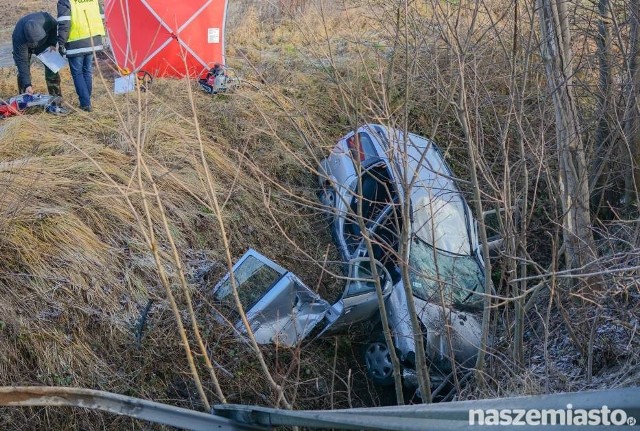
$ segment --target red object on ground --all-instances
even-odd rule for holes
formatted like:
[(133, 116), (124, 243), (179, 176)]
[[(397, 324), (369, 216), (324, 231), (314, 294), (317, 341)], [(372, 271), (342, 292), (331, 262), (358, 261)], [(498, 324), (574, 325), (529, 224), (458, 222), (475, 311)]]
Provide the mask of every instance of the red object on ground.
[(0, 102), (0, 119), (22, 114), (22, 111), (18, 105), (17, 101), (11, 101), (9, 102)]
[(225, 64), (224, 53), (224, 37), (227, 0), (106, 0), (105, 9), (105, 22), (115, 60), (123, 73), (136, 72), (142, 70), (149, 72), (152, 76), (191, 77), (200, 76), (204, 71), (213, 67), (215, 63)]

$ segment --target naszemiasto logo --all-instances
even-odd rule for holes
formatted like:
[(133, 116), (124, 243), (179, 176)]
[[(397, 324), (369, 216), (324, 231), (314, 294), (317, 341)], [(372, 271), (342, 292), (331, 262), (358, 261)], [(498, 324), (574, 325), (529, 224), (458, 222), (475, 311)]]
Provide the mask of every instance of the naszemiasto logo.
[(609, 426), (636, 425), (636, 418), (627, 415), (626, 411), (619, 409), (610, 410), (607, 406), (603, 406), (599, 409), (574, 409), (573, 404), (567, 404), (565, 409), (469, 409), (469, 425), (491, 426), (544, 425), (593, 426), (601, 425)]

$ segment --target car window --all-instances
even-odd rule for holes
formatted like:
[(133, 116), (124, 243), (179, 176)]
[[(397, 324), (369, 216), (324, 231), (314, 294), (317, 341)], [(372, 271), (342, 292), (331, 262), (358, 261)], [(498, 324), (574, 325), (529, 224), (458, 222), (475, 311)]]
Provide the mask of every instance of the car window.
[(372, 248), (374, 258), (382, 264), (389, 272), (393, 280), (393, 285), (399, 281), (399, 273), (396, 271), (399, 245), (399, 240), (402, 227), (402, 218), (400, 217), (399, 210), (395, 205), (390, 205), (384, 211), (384, 213), (372, 232)]
[(356, 179), (353, 189), (357, 190), (354, 192), (350, 204), (350, 213), (345, 222), (345, 240), (351, 254), (360, 242), (361, 236), (360, 228), (357, 217), (361, 215), (366, 227), (371, 227), (373, 223), (396, 197), (395, 190), (387, 169), (384, 164), (376, 164), (362, 171), (360, 184)]
[(369, 158), (377, 156), (377, 153), (373, 142), (370, 136), (367, 133), (361, 132), (358, 134), (362, 148), (365, 155), (365, 160), (369, 159)]
[(475, 256), (465, 255), (456, 255), (439, 251), (417, 238), (412, 241), (409, 256), (410, 281), (413, 294), (426, 301), (440, 303), (443, 299), (446, 305), (466, 303), (471, 306), (483, 303), (481, 294), (484, 290), (484, 274), (480, 264)]
[[(245, 310), (250, 309), (274, 285), (284, 275), (252, 256), (248, 256), (234, 271), (240, 301)], [(228, 277), (215, 292), (215, 298), (220, 301), (233, 304), (231, 277)]]
[(441, 193), (441, 195), (428, 197), (424, 196), (417, 200), (414, 211), (414, 232), (421, 240), (440, 250), (455, 254), (468, 255), (473, 252), (467, 227), (468, 226), (464, 204), (457, 193)]
[(357, 267), (352, 276), (359, 278), (356, 280), (352, 280), (348, 283), (348, 287), (345, 296), (355, 296), (370, 292), (375, 291), (375, 284), (372, 273), (371, 267), (371, 263), (369, 260), (365, 260), (354, 263)]

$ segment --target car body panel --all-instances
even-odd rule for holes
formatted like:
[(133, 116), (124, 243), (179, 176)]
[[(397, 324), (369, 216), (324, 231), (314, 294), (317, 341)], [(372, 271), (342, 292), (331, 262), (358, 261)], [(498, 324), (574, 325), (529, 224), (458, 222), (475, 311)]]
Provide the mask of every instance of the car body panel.
[(426, 351), (432, 362), (436, 363), (440, 361), (455, 358), (457, 362), (470, 366), (477, 355), (481, 339), (481, 325), (479, 321), (473, 314), (454, 310), (448, 307), (444, 307), (438, 304), (424, 301), (419, 298), (415, 298), (417, 312), (419, 318), (426, 328)]
[[(437, 214), (444, 210), (448, 211), (447, 217), (439, 217), (435, 227), (447, 232), (437, 232), (429, 237), (444, 239), (460, 233), (439, 248), (455, 253), (471, 253), (478, 248), (476, 226), (469, 215), (470, 211), (462, 195), (456, 186), (452, 173), (435, 143), (423, 137), (410, 133), (406, 135), (399, 131), (378, 125), (367, 125), (358, 129), (358, 134), (369, 137), (376, 154), (366, 153), (357, 170), (354, 161), (354, 153), (347, 148), (346, 141), (354, 135), (351, 133), (342, 138), (329, 156), (320, 163), (320, 183), (332, 185), (337, 195), (333, 229), (336, 237), (340, 238), (345, 236), (344, 224), (341, 219), (347, 215), (349, 205), (358, 195), (356, 173), (365, 171), (376, 162), (386, 164), (389, 180), (393, 182), (398, 201), (402, 201), (404, 183), (411, 183), (412, 216), (421, 227), (430, 227), (429, 221), (433, 218), (430, 214)], [(346, 247), (346, 243), (342, 240), (340, 247), (344, 256), (355, 257)], [(449, 226), (463, 224), (467, 232), (458, 232), (459, 229), (448, 229)], [(467, 239), (467, 248), (461, 251), (462, 239)], [(428, 231), (417, 226), (416, 231)], [(426, 241), (432, 243), (438, 241)]]
[[(253, 249), (249, 249), (233, 266), (233, 271), (239, 296), (256, 341), (260, 344), (279, 344), (287, 346), (295, 346), (307, 337), (312, 330), (322, 321), (324, 326), (321, 333), (334, 333), (371, 318), (379, 309), (375, 283), (371, 274), (369, 258), (350, 261), (351, 272), (348, 278), (342, 298), (332, 306), (309, 288), (295, 275)], [(227, 273), (214, 287), (213, 294), (219, 308), (226, 311), (224, 318), (232, 322), (238, 333), (246, 335), (246, 329), (237, 312), (233, 299), (230, 273)], [(383, 295), (388, 295), (391, 290), (391, 280), (383, 266), (376, 262), (382, 280), (386, 280), (382, 285)]]
[[(474, 314), (455, 310), (437, 303), (425, 301), (415, 296), (414, 301), (418, 317), (424, 326), (425, 332), (425, 348), (428, 356), (433, 363), (454, 358), (458, 363), (470, 364), (477, 352), (480, 345), (481, 329), (481, 324), (479, 320)], [(395, 346), (400, 354), (400, 361), (406, 361), (410, 353), (414, 351), (415, 341), (408, 311), (405, 291), (401, 281), (393, 287), (393, 291), (386, 301), (390, 327), (394, 328), (392, 332)], [(453, 356), (448, 344), (446, 328), (449, 328), (453, 350)]]
[[(324, 317), (331, 305), (301, 282), (298, 277), (251, 248), (239, 259), (233, 267), (238, 293), (249, 323), (258, 343), (262, 344), (275, 343), (293, 346), (306, 337)], [(225, 310), (239, 332), (246, 334), (246, 330), (233, 300), (230, 275), (229, 273), (213, 288), (213, 294), (219, 307)]]
[(392, 334), (396, 348), (400, 357), (400, 361), (405, 362), (408, 358), (408, 354), (414, 351), (415, 347), (415, 340), (408, 310), (405, 290), (402, 281), (393, 286), (392, 291), (386, 301), (386, 306), (389, 322), (389, 326), (393, 328)]
[[(325, 317), (326, 325), (318, 336), (340, 332), (355, 324), (371, 319), (379, 311), (379, 303), (375, 283), (373, 279), (369, 258), (352, 259), (349, 264), (350, 274), (342, 298), (332, 306)], [(380, 263), (376, 262), (378, 274), (381, 281), (381, 286), (383, 297), (388, 296), (391, 292), (392, 286), (391, 279), (387, 271)]]

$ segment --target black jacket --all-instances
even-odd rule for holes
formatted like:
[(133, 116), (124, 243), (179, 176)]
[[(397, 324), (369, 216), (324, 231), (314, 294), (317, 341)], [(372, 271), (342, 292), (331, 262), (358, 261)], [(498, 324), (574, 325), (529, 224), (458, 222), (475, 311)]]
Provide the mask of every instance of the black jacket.
[(12, 37), (13, 47), (13, 55), (14, 61), (18, 69), (18, 81), (21, 88), (25, 88), (31, 85), (30, 62), (30, 55), (34, 54), (38, 55), (51, 46), (56, 46), (57, 38), (57, 21), (48, 12), (37, 12), (25, 16), (18, 21), (14, 29)]

